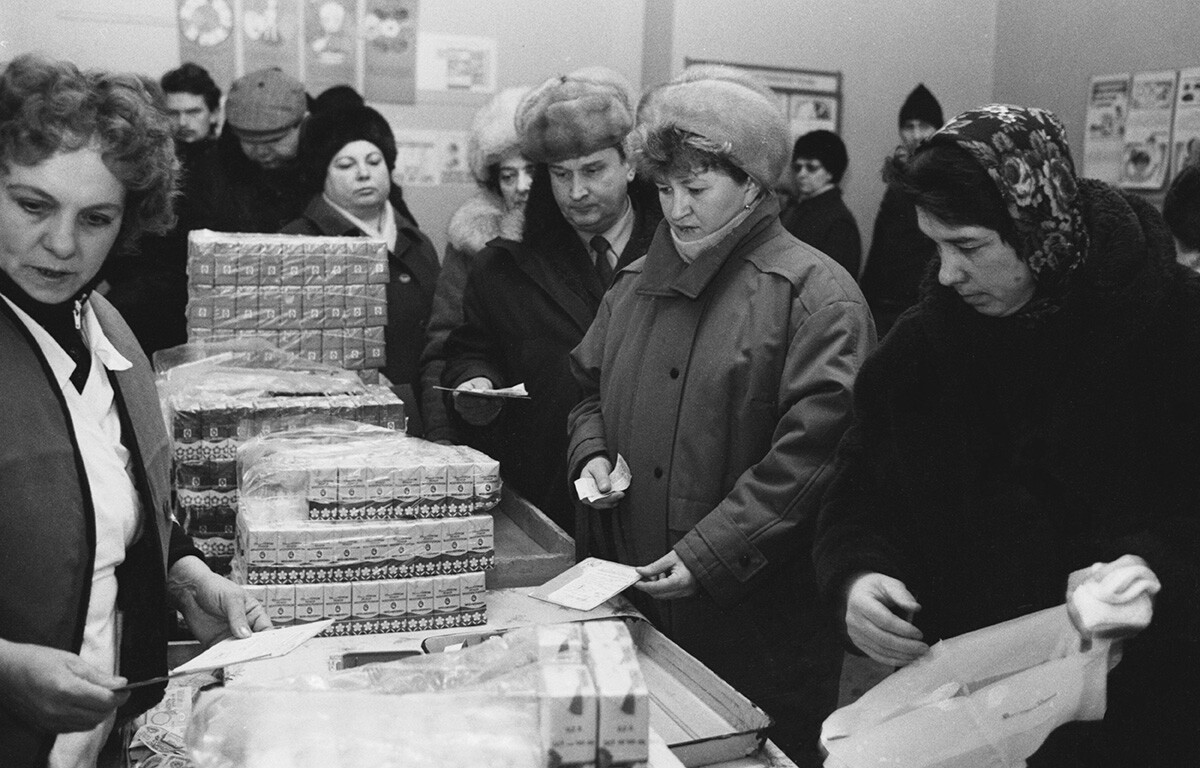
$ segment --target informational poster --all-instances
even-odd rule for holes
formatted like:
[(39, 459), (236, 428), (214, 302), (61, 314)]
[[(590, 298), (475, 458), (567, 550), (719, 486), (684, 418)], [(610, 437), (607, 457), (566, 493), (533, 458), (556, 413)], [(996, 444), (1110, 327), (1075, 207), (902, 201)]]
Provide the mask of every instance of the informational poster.
[(1119, 181), (1125, 145), (1125, 128), (1129, 105), (1130, 75), (1125, 74), (1095, 76), (1091, 78), (1086, 118), (1086, 129), (1084, 137), (1082, 175), (1114, 184)]
[(787, 97), (787, 115), (792, 136), (796, 138), (815, 130), (825, 130), (837, 133), (839, 120), (839, 102), (837, 96), (830, 94), (790, 93)]
[(1175, 108), (1173, 136), (1172, 168), (1170, 178), (1172, 179), (1186, 166), (1200, 164), (1200, 67), (1181, 70), (1179, 76), (1178, 95)]
[(242, 20), (241, 27), (243, 38), (244, 73), (270, 67), (277, 67), (293, 77), (300, 77), (298, 46), (300, 31), (300, 0), (242, 0)]
[(407, 104), (415, 104), (416, 82), (417, 29), (417, 0), (366, 0), (361, 26), (364, 51), (364, 71), (363, 94), (368, 101)]
[(1138, 73), (1133, 76), (1125, 134), (1125, 142), (1118, 184), (1126, 188), (1152, 190), (1161, 189), (1166, 180), (1170, 162), (1172, 120), (1178, 72), (1172, 71)]
[(403, 187), (474, 183), (467, 162), (467, 151), (468, 131), (415, 130), (402, 128), (393, 124), (392, 128), (396, 138), (397, 156), (393, 180)]
[(317, 94), (331, 86), (345, 84), (357, 86), (357, 21), (355, 0), (305, 0), (304, 82), (310, 93)]
[(497, 41), (493, 38), (421, 33), (418, 37), (417, 64), (417, 87), (422, 90), (439, 91), (457, 91), (479, 93), (494, 93), (496, 86)]
[(235, 20), (231, 0), (177, 0), (177, 15), (181, 55), (181, 61), (191, 61), (206, 69), (217, 83), (224, 88), (240, 73), (236, 68), (234, 32)]

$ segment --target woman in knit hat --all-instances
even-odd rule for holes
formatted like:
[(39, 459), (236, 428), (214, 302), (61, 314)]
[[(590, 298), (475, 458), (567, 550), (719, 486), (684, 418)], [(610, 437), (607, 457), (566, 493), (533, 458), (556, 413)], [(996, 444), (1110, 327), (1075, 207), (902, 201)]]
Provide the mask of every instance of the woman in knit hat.
[(792, 171), (795, 183), (796, 199), (781, 213), (781, 221), (785, 229), (798, 238), (834, 259), (853, 277), (857, 277), (861, 255), (861, 239), (855, 219), (843, 201), (839, 185), (848, 165), (848, 156), (845, 145), (837, 134), (826, 130), (816, 130), (799, 137), (794, 144), (792, 156)]
[[(1064, 725), (1027, 763), (1031, 766), (1175, 766), (1200, 764), (1195, 725), (1200, 706), (1200, 441), (1200, 278), (1175, 262), (1170, 233), (1157, 211), (1142, 198), (1076, 175), (1060, 120), (1041, 109), (993, 105), (959, 114), (909, 157), (895, 159), (888, 169), (889, 185), (915, 204), (921, 229), (936, 242), (940, 258), (917, 306), (901, 317), (855, 383), (855, 423), (843, 439), (818, 523), (815, 559), (821, 587), (857, 648), (893, 668), (914, 661), (938, 640), (1062, 604), (1069, 585), (1084, 580), (1101, 589), (1107, 575), (1124, 572), (1162, 585), (1151, 612), (1141, 613), (1142, 632), (1125, 640), (1123, 657), (1108, 676), (1104, 721)], [(1121, 615), (1122, 596), (1114, 593), (1106, 610)], [(1090, 638), (1093, 625), (1081, 615), (1079, 632)]]
[(421, 360), (422, 372), (426, 440), (459, 442), (452, 421), (447, 417), (444, 397), (431, 386), (440, 385), (445, 362), (444, 348), (447, 336), (463, 321), (462, 296), (473, 259), (497, 236), (518, 242), (522, 235), (525, 207), (533, 177), (534, 164), (522, 155), (515, 125), (516, 108), (530, 87), (522, 86), (503, 90), (474, 115), (468, 147), (469, 166), (478, 190), (453, 213), (448, 226), (448, 241), (434, 296), (425, 349)]
[(386, 362), (383, 372), (406, 405), (410, 432), (420, 436), (419, 363), (439, 268), (436, 252), (428, 237), (419, 230), (408, 211), (399, 188), (391, 179), (397, 155), (395, 140), (387, 121), (376, 110), (364, 106), (316, 114), (304, 123), (300, 138), (299, 158), (303, 168), (303, 177), (312, 194), (302, 216), (283, 227), (283, 233), (336, 236), (367, 236), (383, 239), (388, 245), (390, 276), (387, 286), (388, 322), (385, 332)]
[[(641, 106), (638, 167), (657, 184), (664, 217), (646, 256), (620, 272), (571, 362), (585, 398), (569, 415), (571, 478), (595, 484), (587, 530), (594, 554), (638, 567), (643, 579), (633, 594), (636, 604), (657, 626), (772, 715), (777, 723), (768, 733), (799, 765), (820, 766), (817, 742), (820, 722), (836, 705), (840, 650), (831, 624), (819, 609), (808, 555), (811, 525), (834, 449), (849, 418), (852, 382), (875, 339), (868, 309), (852, 278), (832, 260), (788, 234), (779, 223), (779, 205), (771, 190), (789, 155), (785, 120), (770, 98), (734, 78), (716, 76), (678, 81), (659, 88)], [(628, 490), (614, 493), (608, 476), (620, 454), (633, 472)]]

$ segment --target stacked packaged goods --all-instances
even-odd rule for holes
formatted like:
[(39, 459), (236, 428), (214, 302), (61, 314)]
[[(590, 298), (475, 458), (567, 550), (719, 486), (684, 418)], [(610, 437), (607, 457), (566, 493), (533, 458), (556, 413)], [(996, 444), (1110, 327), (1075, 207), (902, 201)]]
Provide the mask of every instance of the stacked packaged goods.
[(232, 575), (263, 603), (276, 626), (328, 618), (339, 619), (328, 632), (335, 635), (384, 633), (472, 626), (486, 623), (484, 571), (495, 563), (493, 518), (485, 512), (500, 501), (499, 463), (470, 448), (438, 445), (384, 429), (344, 424), (328, 424), (264, 435), (242, 445), (238, 451), (241, 497)]
[(405, 426), (404, 405), (386, 386), (365, 385), (353, 372), (301, 359), (257, 340), (229, 343), (191, 344), (156, 354), (160, 394), (173, 443), (177, 517), (217, 572), (227, 572), (231, 558), (239, 500), (236, 459), (238, 445), (251, 438), (305, 421), (351, 420), (402, 432)]
[(262, 338), (272, 345), (306, 359), (352, 370), (382, 369), (386, 361), (384, 335), (387, 318), (386, 286), (390, 275), (385, 242), (369, 238), (227, 233), (196, 229), (189, 233), (188, 274), (189, 278), (188, 325), (189, 340), (224, 340), (249, 337)]

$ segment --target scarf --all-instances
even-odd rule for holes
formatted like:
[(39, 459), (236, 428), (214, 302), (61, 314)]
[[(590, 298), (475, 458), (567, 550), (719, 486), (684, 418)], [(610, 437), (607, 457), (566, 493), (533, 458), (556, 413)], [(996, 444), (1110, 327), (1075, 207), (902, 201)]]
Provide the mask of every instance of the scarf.
[(932, 136), (926, 144), (953, 143), (967, 151), (987, 172), (1001, 194), (1017, 233), (1016, 252), (1033, 273), (1038, 290), (1034, 298), (1020, 314), (1027, 318), (1043, 316), (1057, 311), (1070, 277), (1085, 260), (1088, 249), (1088, 236), (1083, 217), (1076, 175), (1062, 123), (1051, 113), (1042, 109), (1000, 105), (990, 105), (959, 114)]
[(720, 244), (733, 230), (750, 216), (766, 196), (761, 195), (744, 208), (723, 226), (711, 233), (698, 239), (689, 241), (681, 241), (677, 236), (674, 229), (670, 229), (672, 240), (679, 255), (685, 263), (691, 264), (704, 253)]

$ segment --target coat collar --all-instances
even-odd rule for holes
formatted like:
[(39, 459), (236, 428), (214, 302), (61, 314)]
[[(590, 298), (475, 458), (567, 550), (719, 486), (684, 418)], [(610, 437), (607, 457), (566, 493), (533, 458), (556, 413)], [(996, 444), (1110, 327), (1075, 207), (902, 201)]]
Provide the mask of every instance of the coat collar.
[[(395, 214), (397, 230), (397, 242), (389, 245), (389, 258), (394, 262), (393, 266), (399, 264), (412, 273), (419, 283), (432, 286), (436, 279), (436, 269), (424, 259), (413, 257), (412, 249), (423, 241), (423, 236), (415, 224), (400, 212), (400, 191), (393, 185), (390, 198)], [(310, 200), (303, 214), (324, 234), (334, 236), (365, 236), (364, 232), (348, 220), (324, 199), (322, 193), (317, 193)]]
[(735, 251), (750, 252), (769, 231), (771, 223), (779, 216), (779, 203), (773, 196), (765, 200), (737, 227), (719, 245), (688, 264), (679, 256), (672, 240), (668, 223), (664, 220), (659, 225), (643, 271), (643, 279), (636, 292), (645, 295), (664, 295), (681, 294), (691, 299), (697, 299)]

